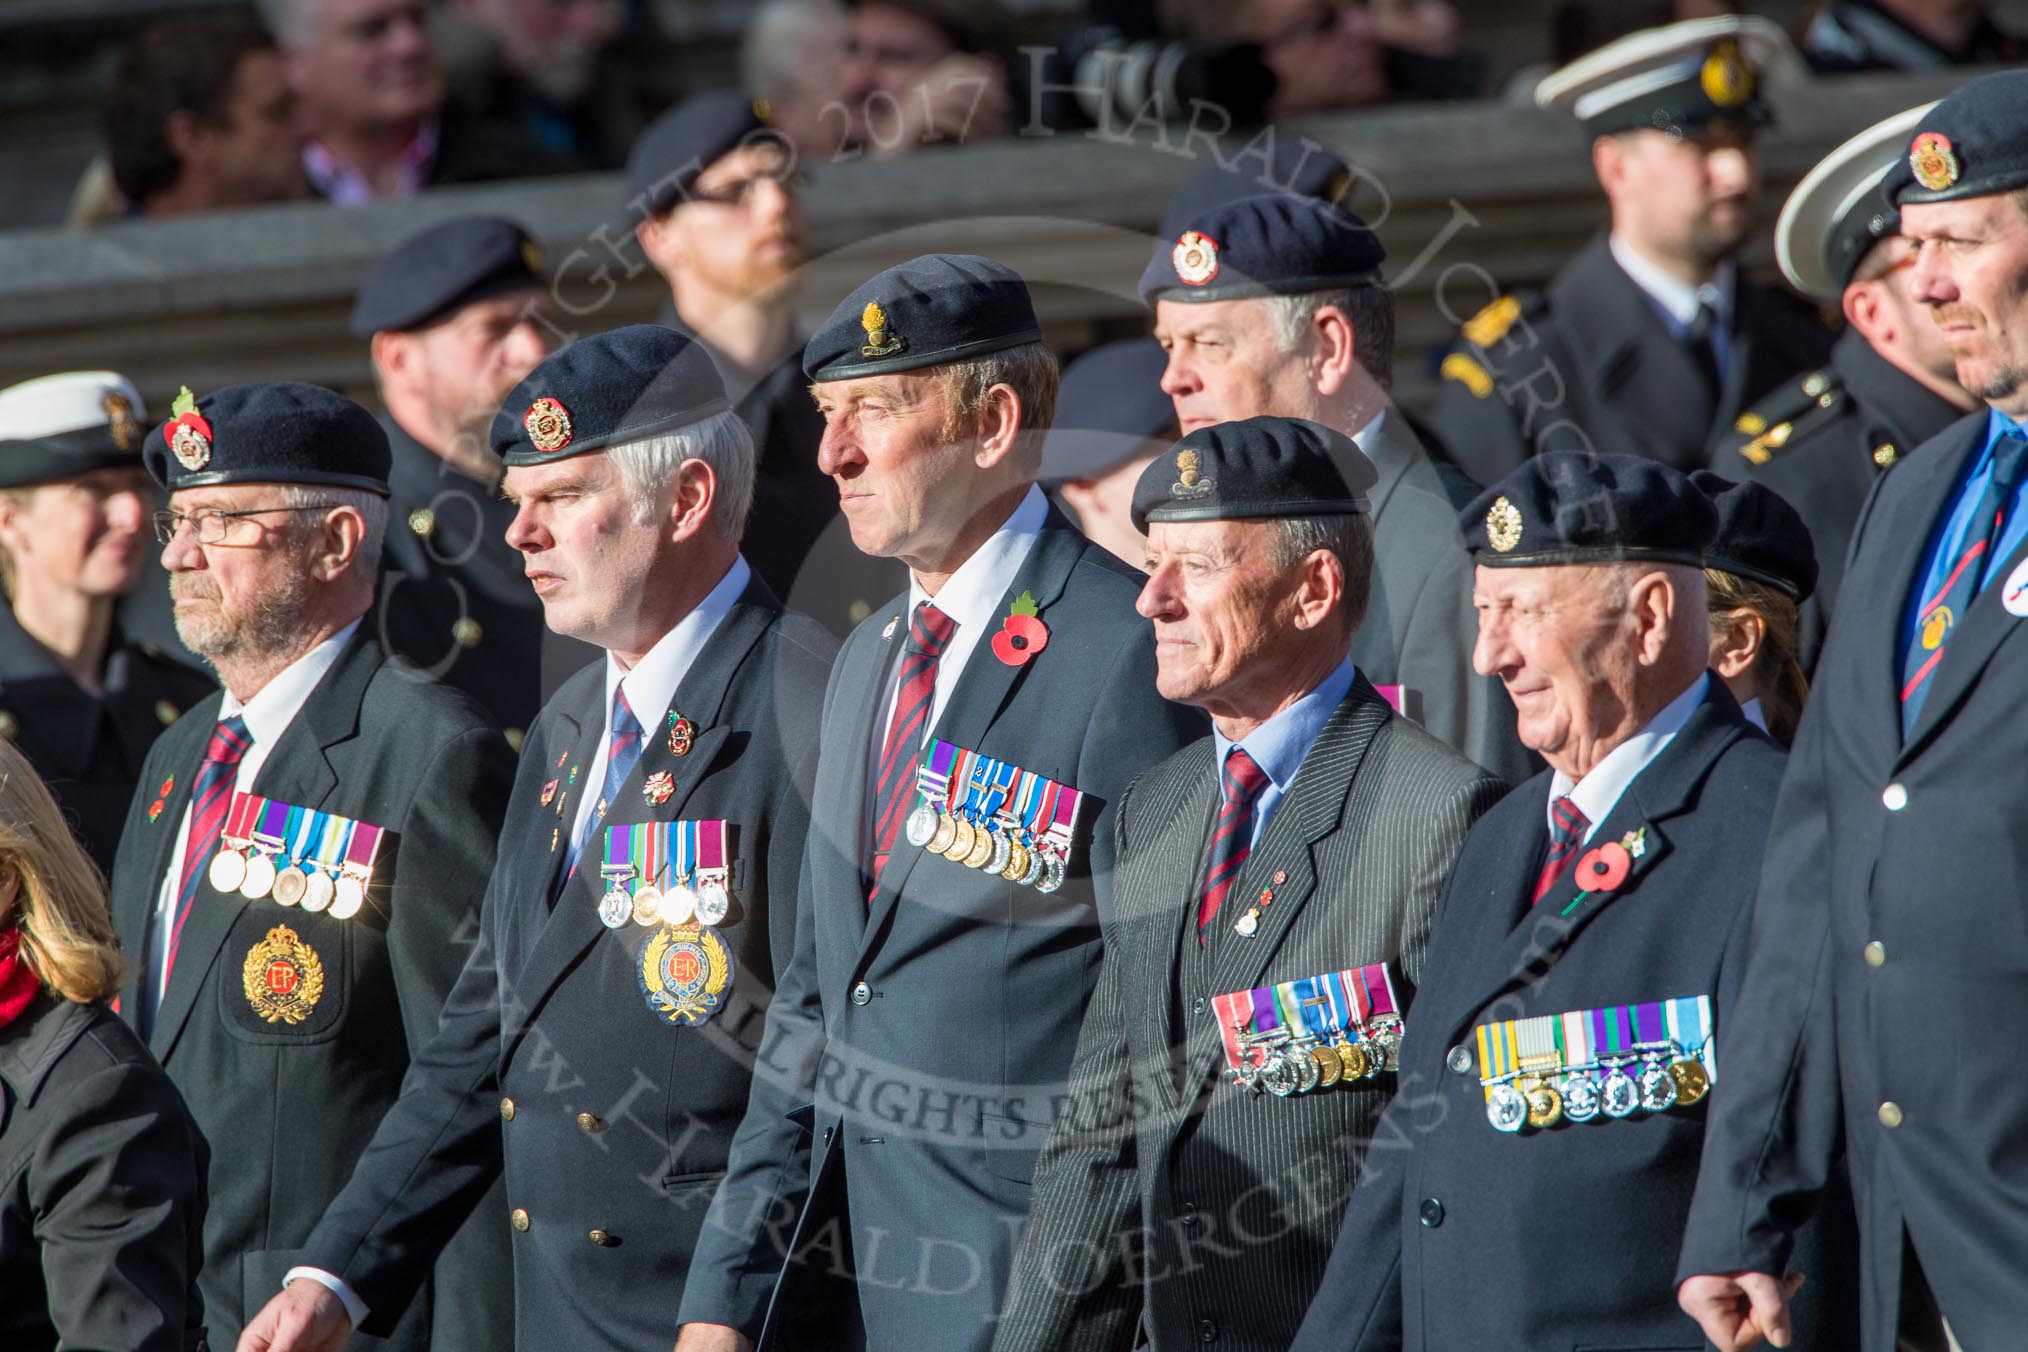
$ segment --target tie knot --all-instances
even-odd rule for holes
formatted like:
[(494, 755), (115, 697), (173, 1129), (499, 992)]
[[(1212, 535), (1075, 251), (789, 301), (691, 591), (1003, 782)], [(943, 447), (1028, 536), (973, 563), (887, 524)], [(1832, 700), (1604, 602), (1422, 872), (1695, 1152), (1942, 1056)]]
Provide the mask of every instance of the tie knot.
[(1269, 782), (1267, 774), (1245, 750), (1234, 746), (1227, 755), (1223, 771), (1223, 793), (1229, 802), (1253, 802)]
[(2028, 460), (2028, 440), (2019, 435), (2010, 433), (1999, 438), (1994, 447), (1994, 481), (2004, 492), (2020, 482), (2024, 465), (2024, 460)]
[(955, 632), (957, 626), (954, 620), (931, 603), (925, 602), (918, 605), (911, 619), (910, 642), (915, 649), (933, 658), (939, 657)]
[(1551, 804), (1551, 813), (1557, 835), (1560, 839), (1579, 840), (1590, 825), (1589, 820), (1569, 796), (1557, 797)]
[(615, 686), (609, 735), (615, 740), (641, 735), (641, 727), (625, 696), (623, 687)]
[(221, 721), (216, 725), (205, 754), (205, 761), (220, 764), (237, 764), (251, 746), (252, 739), (243, 719), (236, 715)]

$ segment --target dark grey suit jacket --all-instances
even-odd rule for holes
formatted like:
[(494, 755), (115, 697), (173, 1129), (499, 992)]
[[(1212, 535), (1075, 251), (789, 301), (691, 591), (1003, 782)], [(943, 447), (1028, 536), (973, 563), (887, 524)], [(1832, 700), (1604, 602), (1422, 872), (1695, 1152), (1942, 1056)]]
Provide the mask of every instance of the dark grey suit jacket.
[(202, 1307), (197, 1288), (205, 1199), (206, 1147), (177, 1092), (133, 1034), (105, 1006), (56, 1000), (44, 993), (0, 1033), (0, 1292), (0, 1345), (12, 1352), (53, 1352), (57, 1348), (130, 1352), (190, 1352), (203, 1344)]
[[(255, 793), (386, 827), (366, 907), (347, 921), (201, 888), (187, 919), (171, 980), (151, 1030), (150, 1047), (180, 1089), (213, 1150), (202, 1291), (213, 1342), (229, 1348), (247, 1320), (269, 1300), (396, 1096), (411, 1057), (434, 1033), (441, 1006), (477, 934), (478, 912), (513, 771), (513, 756), (499, 732), (468, 697), (389, 662), (363, 624), (274, 747), (253, 783)], [(154, 744), (122, 836), (111, 889), (113, 919), (138, 980), (159, 892), (222, 695), (198, 704)], [(431, 1300), (420, 1301), (387, 1344), (396, 1348), (494, 1349), (510, 1337), (506, 1236), (497, 1226), (464, 1233), (437, 1269)], [(299, 1024), (264, 1022), (243, 993), (243, 965), (256, 944), (285, 924), (320, 957), (326, 984), (312, 1012)], [(152, 792), (171, 774), (175, 785), (151, 820)], [(131, 1020), (137, 991), (130, 979), (121, 1006)]]
[[(984, 640), (972, 654), (931, 734), (1089, 793), (1066, 884), (1050, 896), (899, 844), (869, 907), (861, 870), (871, 727), (906, 634), (905, 593), (876, 612), (849, 637), (829, 682), (793, 962), (771, 1008), (751, 1103), (683, 1295), (682, 1318), (758, 1330), (769, 1308), (822, 1322), (821, 1343), (776, 1323), (769, 1334), (781, 1348), (847, 1345), (863, 1325), (868, 1347), (984, 1348), (1028, 1204), (1030, 1179), (1099, 963), (1099, 918), (1111, 892), (1111, 807), (1134, 775), (1203, 731), (1201, 717), (1156, 695), (1151, 629), (1132, 612), (1140, 576), (1087, 540), (1053, 510), (995, 613), (1029, 591), (1051, 633), (1046, 648), (1018, 668), (999, 661)], [(851, 1291), (815, 1294), (818, 1269), (837, 1267), (857, 1278)], [(813, 1247), (812, 1265), (794, 1264), (775, 1291), (785, 1247)], [(805, 1159), (797, 1111), (815, 1129), (814, 1160)], [(835, 1262), (830, 1237), (849, 1238), (851, 1267)]]
[[(1420, 977), (1431, 915), (1449, 865), (1467, 830), (1505, 787), (1400, 717), (1361, 679), (1331, 716), (1246, 862), (1200, 956), (1193, 919), (1219, 793), (1213, 739), (1205, 738), (1154, 768), (1134, 784), (1117, 817), (1118, 884), (1100, 981), (1080, 1034), (1068, 1099), (1036, 1171), (1036, 1196), (995, 1352), (1130, 1352), (1140, 1335), (1155, 1349), (1180, 1349), (1215, 1337), (1219, 1346), (1282, 1352), (1321, 1276), (1364, 1144), (1392, 1092), (1392, 1077), (1286, 1100), (1253, 1093), (1223, 1080), (1224, 1053), (1210, 1002), (1218, 994), (1386, 962), (1412, 982)], [(1252, 937), (1232, 931), (1233, 912), (1267, 886), (1275, 896)]]

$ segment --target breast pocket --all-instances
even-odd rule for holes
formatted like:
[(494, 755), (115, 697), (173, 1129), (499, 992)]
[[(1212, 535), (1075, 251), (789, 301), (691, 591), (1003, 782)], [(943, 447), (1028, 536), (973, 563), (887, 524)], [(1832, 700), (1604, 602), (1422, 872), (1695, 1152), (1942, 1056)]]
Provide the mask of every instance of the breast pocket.
[(227, 1028), (244, 1041), (265, 1044), (297, 1044), (321, 1041), (334, 1036), (345, 1014), (352, 957), (347, 922), (258, 902), (242, 911), (220, 953), (216, 986), (220, 1017)]

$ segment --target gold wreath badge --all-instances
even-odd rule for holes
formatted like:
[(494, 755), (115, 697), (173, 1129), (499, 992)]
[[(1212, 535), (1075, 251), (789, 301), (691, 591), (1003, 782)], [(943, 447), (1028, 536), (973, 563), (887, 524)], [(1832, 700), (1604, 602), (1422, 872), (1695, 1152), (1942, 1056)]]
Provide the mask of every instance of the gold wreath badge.
[(243, 991), (253, 1010), (267, 1023), (299, 1024), (312, 1013), (323, 992), (325, 978), (322, 963), (315, 951), (284, 924), (269, 931), (263, 940), (252, 947), (242, 965)]

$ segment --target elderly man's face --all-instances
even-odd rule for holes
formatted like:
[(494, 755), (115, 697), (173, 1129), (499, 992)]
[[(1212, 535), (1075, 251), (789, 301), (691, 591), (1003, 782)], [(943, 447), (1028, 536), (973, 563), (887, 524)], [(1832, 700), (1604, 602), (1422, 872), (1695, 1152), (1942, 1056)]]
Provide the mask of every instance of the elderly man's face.
[(1574, 773), (1564, 758), (1624, 725), (1633, 706), (1637, 661), (1622, 594), (1610, 565), (1571, 565), (1556, 567), (1477, 567), (1474, 599), (1480, 627), (1472, 662), (1478, 673), (1500, 678), (1515, 706), (1519, 740), (1559, 769)]
[(907, 560), (935, 556), (964, 530), (968, 498), (957, 485), (977, 472), (972, 459), (973, 441), (946, 424), (950, 406), (940, 382), (933, 374), (906, 372), (823, 383), (816, 387), (815, 400), (826, 424), (818, 455), (820, 469), (833, 478), (855, 547), (866, 554)]
[(290, 76), (305, 104), (304, 114), (356, 126), (371, 126), (425, 117), (436, 112), (444, 97), (444, 78), (422, 0), (302, 0), (313, 20), (310, 40), (290, 53)]
[(667, 522), (656, 516), (645, 522), (636, 519), (633, 502), (615, 462), (605, 453), (572, 456), (554, 464), (508, 467), (502, 489), (518, 510), (506, 533), (507, 543), (524, 555), (524, 571), (544, 607), (547, 624), (554, 632), (609, 648), (623, 648), (638, 636), (638, 601), (661, 554)]
[(1911, 284), (1917, 298), (1927, 306), (1955, 360), (1958, 380), (1970, 393), (2016, 418), (2028, 412), (2028, 213), (2016, 194), (1999, 194), (1943, 203), (1905, 205), (1902, 211), (1902, 234), (1916, 246), (1916, 261)]
[(1285, 656), (1300, 633), (1293, 624), (1300, 569), (1277, 567), (1273, 555), (1275, 525), (1260, 521), (1212, 521), (1208, 522), (1150, 522), (1146, 567), (1149, 577), (1137, 602), (1137, 611), (1153, 622), (1157, 661), (1157, 689), (1163, 697), (1221, 714), (1255, 712), (1254, 692), (1279, 686), (1287, 680)]
[(163, 547), (162, 564), (169, 573), (175, 627), (184, 645), (212, 662), (281, 651), (297, 640), (310, 594), (309, 559), (317, 543), (316, 513), (285, 508), (281, 490), (273, 485), (237, 484), (178, 490), (170, 495), (169, 510), (191, 518), (210, 511), (258, 513), (228, 522), (234, 543), (203, 544), (192, 525), (186, 525)]
[(1318, 417), (1322, 401), (1304, 363), (1283, 353), (1267, 303), (1256, 298), (1197, 303), (1158, 300), (1154, 335), (1169, 357), (1160, 387), (1171, 397), (1183, 435), (1205, 426), (1257, 416)]

